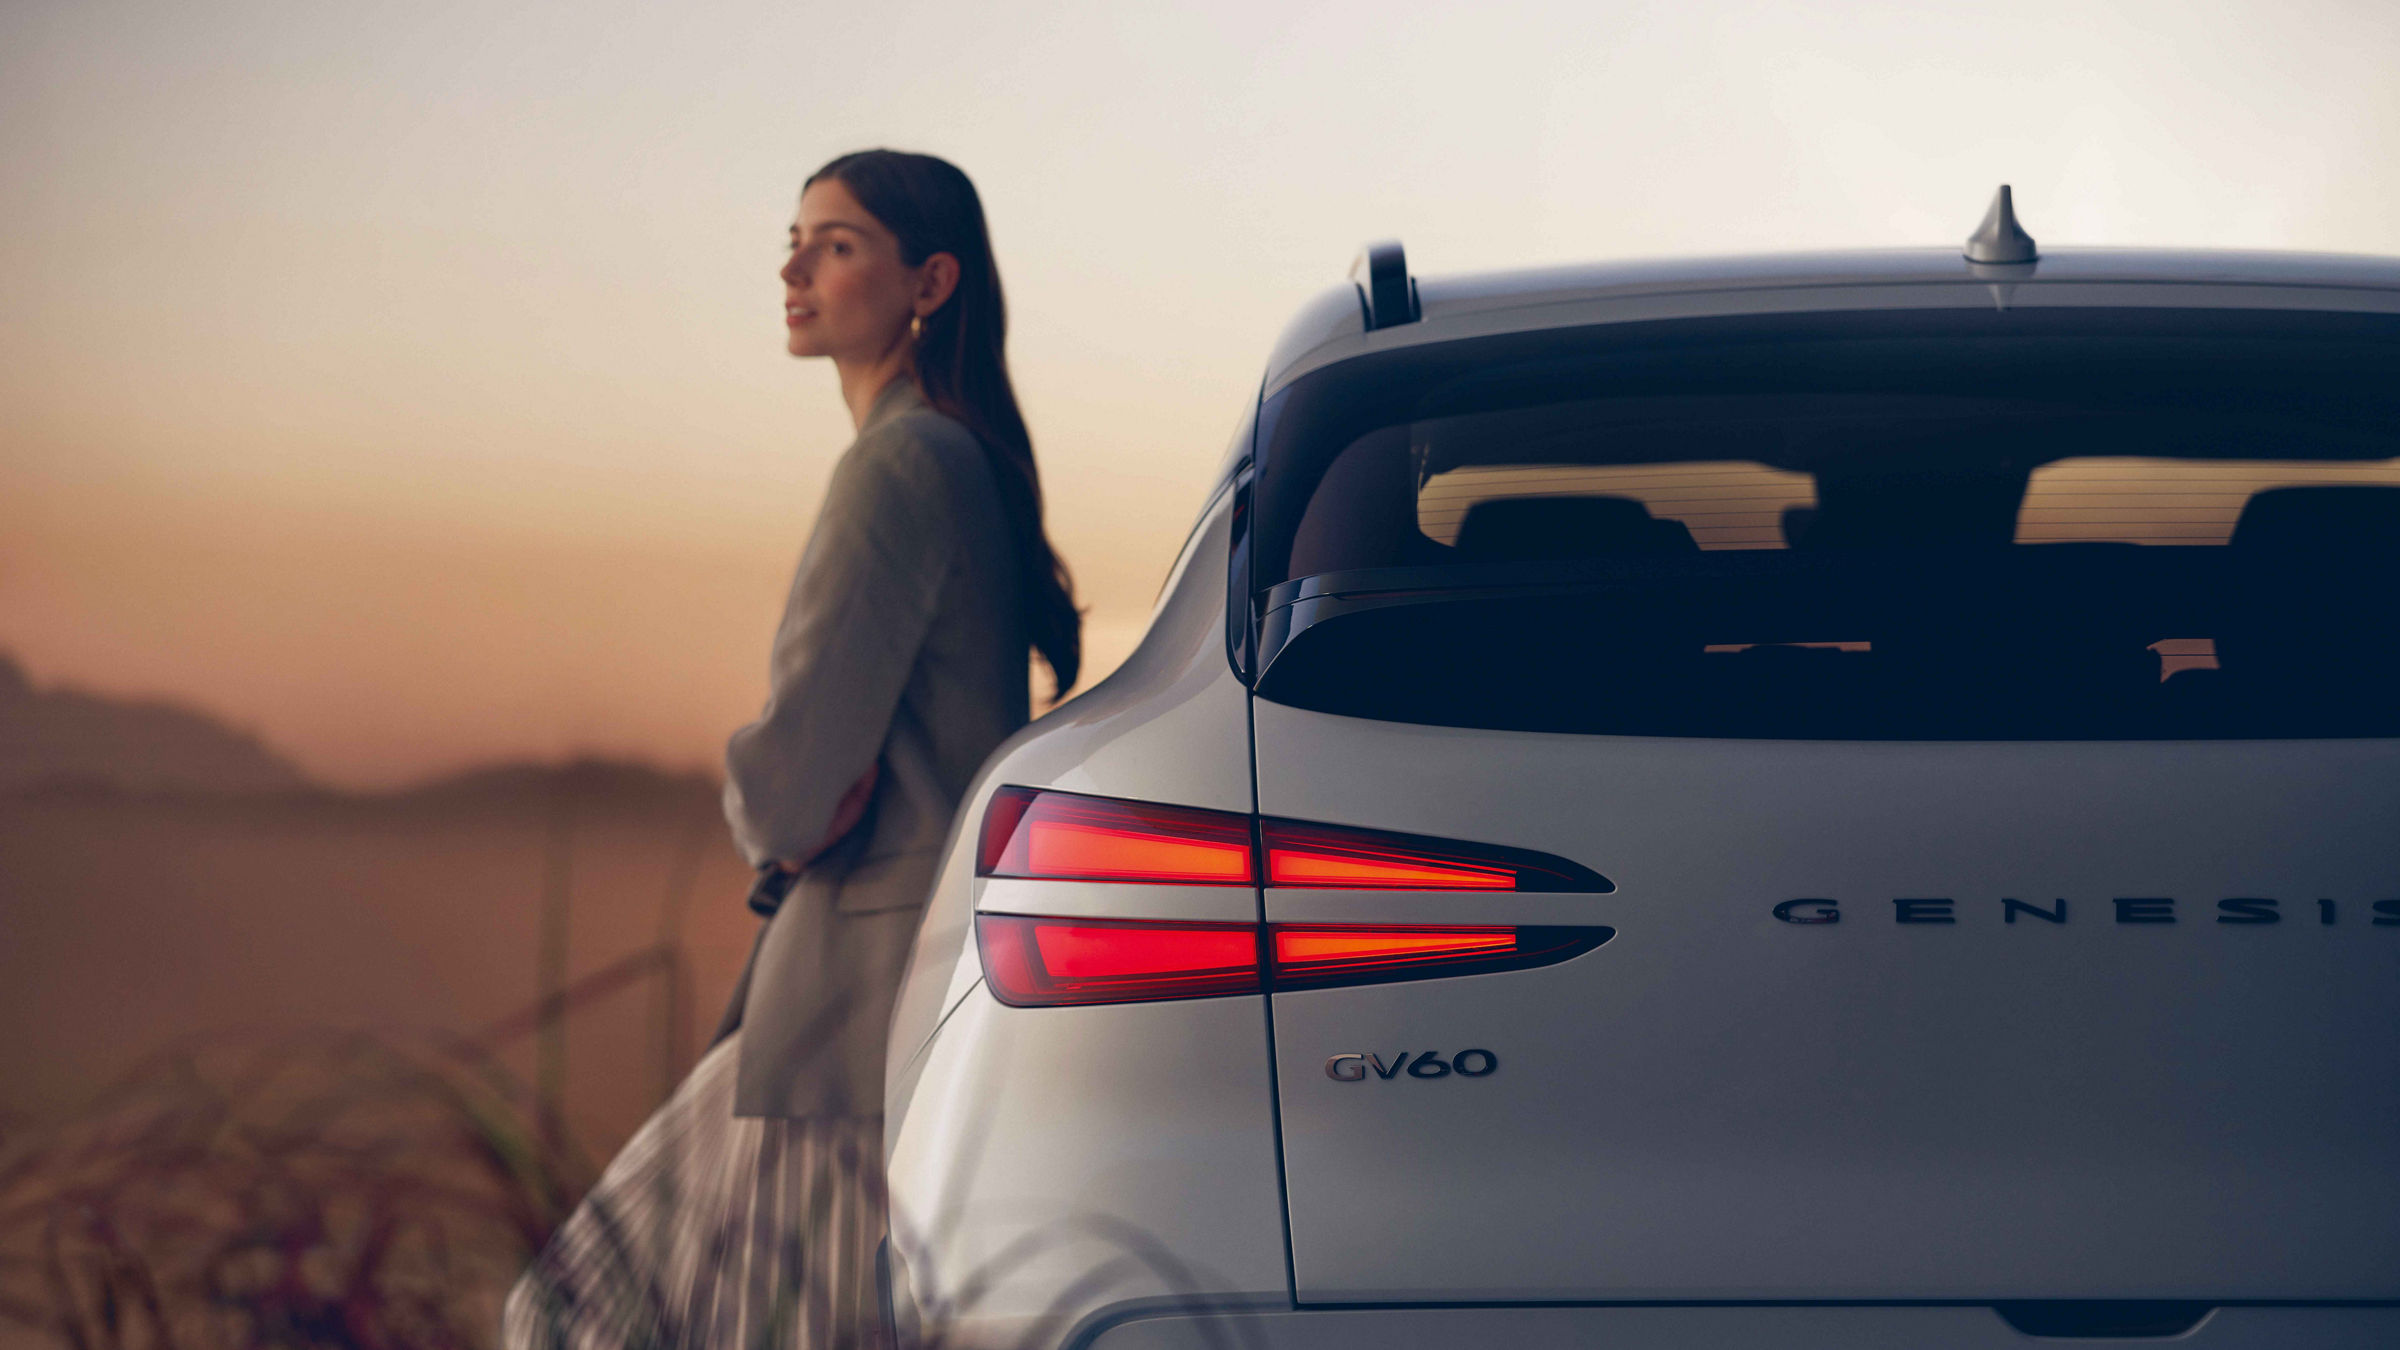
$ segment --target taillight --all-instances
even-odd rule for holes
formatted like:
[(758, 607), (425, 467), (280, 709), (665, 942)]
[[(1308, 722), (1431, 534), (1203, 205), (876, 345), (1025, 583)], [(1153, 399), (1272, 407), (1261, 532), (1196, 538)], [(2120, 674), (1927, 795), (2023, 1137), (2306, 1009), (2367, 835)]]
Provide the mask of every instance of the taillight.
[(1257, 885), (1282, 888), (1455, 890), (1608, 893), (1615, 888), (1604, 876), (1569, 860), (1526, 850), (1269, 817), (1256, 822), (1248, 815), (1011, 786), (998, 789), (987, 808), (979, 841), (978, 875), (1008, 878), (1202, 885)]
[(985, 914), (977, 916), (977, 937), (987, 983), (1001, 1003), (1021, 1007), (1162, 1000), (1258, 992), (1262, 986), (1258, 927), (1248, 924), (1119, 921)]
[(1421, 926), (1269, 925), (1273, 987), (1277, 989), (1321, 988), (1524, 969), (1560, 963), (1596, 948), (1614, 935), (1614, 929), (1600, 926)]
[[(1012, 786), (993, 794), (979, 836), (978, 875), (997, 878), (1192, 885), (1289, 888), (1610, 892), (1614, 885), (1597, 873), (1565, 859), (1504, 847)], [(1339, 986), (1529, 968), (1568, 960), (1610, 939), (1607, 927), (1272, 924), (1096, 919), (985, 913), (975, 923), (986, 977), (997, 998), (1014, 1007), (1163, 1000)]]
[(1239, 814), (1006, 786), (994, 794), (983, 823), (979, 854), (979, 876), (1164, 884), (1253, 885), (1256, 875), (1249, 817)]
[(1276, 925), (1107, 920), (983, 913), (977, 917), (978, 944), (988, 984), (1001, 1003), (1022, 1007), (1134, 1002), (1256, 993), (1266, 989), (1311, 989), (1531, 968), (1561, 962), (1596, 948), (1614, 935), (1607, 927)]
[(1269, 887), (1330, 889), (1428, 889), (1608, 893), (1615, 887), (1598, 873), (1567, 860), (1528, 851), (1353, 828), (1269, 818), (1260, 822)]

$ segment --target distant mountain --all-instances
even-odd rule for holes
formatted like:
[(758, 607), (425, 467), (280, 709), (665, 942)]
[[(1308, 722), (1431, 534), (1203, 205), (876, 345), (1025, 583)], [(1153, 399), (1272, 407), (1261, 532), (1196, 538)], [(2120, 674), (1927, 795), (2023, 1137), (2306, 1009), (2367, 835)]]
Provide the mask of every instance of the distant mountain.
[(124, 700), (63, 688), (37, 689), (13, 657), (0, 651), (0, 792), (15, 792), (42, 785), (82, 784), (143, 792), (267, 793), (310, 788), (306, 775), (256, 738), (200, 711), (165, 702)]
[(713, 803), (719, 791), (717, 782), (705, 774), (656, 766), (638, 761), (584, 757), (557, 763), (508, 762), (469, 769), (378, 796), (427, 802), (478, 802), (548, 800), (562, 793), (579, 803), (668, 803), (691, 800)]

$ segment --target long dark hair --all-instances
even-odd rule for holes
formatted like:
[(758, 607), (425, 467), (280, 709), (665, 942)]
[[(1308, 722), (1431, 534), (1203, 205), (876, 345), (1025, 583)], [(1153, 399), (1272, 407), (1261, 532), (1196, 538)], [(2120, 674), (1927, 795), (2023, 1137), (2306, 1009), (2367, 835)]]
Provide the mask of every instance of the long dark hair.
[(1074, 602), (1071, 576), (1045, 535), (1042, 496), (1030, 438), (1004, 360), (1005, 302), (978, 193), (963, 171), (935, 156), (877, 149), (838, 156), (809, 177), (807, 185), (831, 178), (841, 182), (867, 211), (897, 236), (904, 262), (915, 267), (937, 252), (957, 258), (961, 274), (951, 299), (924, 320), (914, 347), (916, 380), (929, 405), (963, 423), (982, 443), (991, 464), (1006, 518), (1016, 538), (1029, 638), (1054, 675), (1054, 701), (1075, 683), (1081, 664), (1080, 614)]

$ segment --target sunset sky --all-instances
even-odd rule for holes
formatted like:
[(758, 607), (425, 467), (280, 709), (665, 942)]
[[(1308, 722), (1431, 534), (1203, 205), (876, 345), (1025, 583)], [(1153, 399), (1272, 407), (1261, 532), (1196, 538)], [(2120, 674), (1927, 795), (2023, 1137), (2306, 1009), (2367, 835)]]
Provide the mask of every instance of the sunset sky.
[(851, 434), (829, 368), (782, 355), (779, 250), (799, 179), (835, 152), (883, 143), (952, 157), (983, 189), (1013, 310), (1012, 358), (1047, 480), (1054, 534), (1080, 581), (1102, 670), (1128, 648), (1280, 324), (1372, 238), (1399, 236), (1424, 274), (1627, 256), (1958, 242), (2003, 180), (2041, 242), (2400, 251), (2400, 3), (1652, 4), (734, 4), (8, 0), (0, 28), (0, 641), (42, 681), (186, 700), (226, 715), (331, 783), (380, 786), (498, 757), (596, 751), (705, 767), (762, 696), (767, 639), (824, 479)]

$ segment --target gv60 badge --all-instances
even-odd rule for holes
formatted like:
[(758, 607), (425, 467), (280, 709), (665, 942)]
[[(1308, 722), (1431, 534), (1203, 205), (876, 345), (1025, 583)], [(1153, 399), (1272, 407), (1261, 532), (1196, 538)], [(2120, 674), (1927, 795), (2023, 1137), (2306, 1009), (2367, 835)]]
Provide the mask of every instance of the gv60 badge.
[(1462, 1077), (1479, 1078), (1494, 1073), (1498, 1063), (1496, 1055), (1488, 1049), (1470, 1048), (1461, 1051), (1445, 1060), (1439, 1051), (1400, 1052), (1387, 1062), (1381, 1055), (1372, 1053), (1349, 1053), (1332, 1055), (1325, 1063), (1326, 1076), (1336, 1081), (1357, 1082), (1366, 1079), (1370, 1066), (1379, 1079), (1390, 1080), (1402, 1075), (1422, 1079), (1442, 1078), (1455, 1074)]

